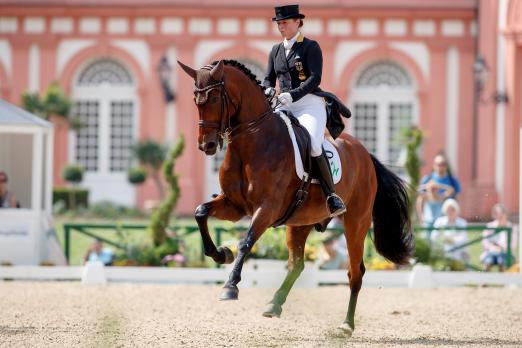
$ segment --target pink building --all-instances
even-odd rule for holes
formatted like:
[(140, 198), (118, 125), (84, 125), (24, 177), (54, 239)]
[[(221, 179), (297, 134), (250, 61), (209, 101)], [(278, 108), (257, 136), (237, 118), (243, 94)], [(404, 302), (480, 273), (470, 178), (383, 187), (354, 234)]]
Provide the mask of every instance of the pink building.
[[(150, 181), (136, 190), (126, 181), (126, 170), (130, 165), (129, 146), (139, 139), (150, 138), (173, 143), (180, 132), (186, 136), (187, 146), (178, 166), (182, 195), (178, 207), (180, 213), (192, 213), (195, 207), (219, 190), (216, 170), (220, 158), (208, 158), (197, 150), (197, 113), (192, 101), (192, 82), (175, 63), (177, 59), (196, 68), (219, 58), (238, 59), (262, 76), (270, 47), (281, 39), (272, 21), (273, 9), (281, 1), (246, 2), (235, 0), (209, 1), (161, 0), (0, 0), (0, 97), (19, 105), (22, 90), (43, 91), (55, 79), (73, 97), (76, 113), (87, 126), (76, 132), (68, 129), (66, 124), (56, 124), (54, 183), (59, 186), (61, 169), (66, 163), (77, 162), (87, 168), (84, 185), (90, 188), (92, 201), (108, 199), (129, 205), (157, 198), (156, 189)], [(463, 193), (460, 197), (466, 217), (487, 215), (493, 203), (501, 200), (513, 212), (518, 211), (519, 159), (519, 131), (522, 115), (522, 0), (305, 0), (299, 2), (306, 17), (303, 32), (321, 43), (325, 64), (321, 87), (335, 93), (351, 107), (354, 116), (348, 123), (348, 130), (360, 138), (383, 162), (393, 164), (398, 161), (401, 149), (395, 140), (399, 129), (407, 124), (418, 124), (428, 135), (421, 153), (426, 163), (422, 173), (428, 173), (434, 155), (441, 150), (447, 151), (453, 170), (461, 181)], [(171, 83), (177, 97), (173, 103), (166, 103), (157, 70), (161, 58), (165, 56), (173, 67)], [(479, 54), (485, 59), (488, 75), (479, 98), (473, 67)]]

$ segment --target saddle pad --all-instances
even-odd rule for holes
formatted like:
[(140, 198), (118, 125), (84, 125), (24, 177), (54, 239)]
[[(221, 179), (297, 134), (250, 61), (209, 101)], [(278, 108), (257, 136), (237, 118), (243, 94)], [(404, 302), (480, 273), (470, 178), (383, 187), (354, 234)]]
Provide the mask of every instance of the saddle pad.
[[(286, 125), (293, 145), (295, 162), (296, 174), (301, 180), (305, 180), (310, 173), (306, 173), (304, 170), (303, 164), (299, 149), (297, 143), (295, 133), (290, 120), (288, 116), (282, 112), (278, 112), (279, 116), (282, 118)], [(337, 150), (333, 144), (329, 140), (325, 139), (322, 145), (329, 160), (333, 180), (335, 185), (339, 182), (342, 176), (342, 170), (340, 158)], [(313, 178), (312, 183), (318, 184), (320, 182)]]

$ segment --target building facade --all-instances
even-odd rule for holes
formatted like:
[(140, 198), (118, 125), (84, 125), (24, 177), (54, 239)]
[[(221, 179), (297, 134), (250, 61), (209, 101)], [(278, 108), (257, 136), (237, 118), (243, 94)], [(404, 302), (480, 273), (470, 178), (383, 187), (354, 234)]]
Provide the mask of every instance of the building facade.
[[(192, 101), (192, 80), (181, 71), (176, 59), (196, 68), (220, 58), (240, 60), (262, 78), (270, 47), (281, 39), (271, 19), (276, 1), (266, 1), (261, 4), (229, 0), (216, 1), (152, 0), (146, 3), (133, 0), (16, 0), (0, 0), (0, 97), (19, 105), (22, 91), (44, 91), (52, 81), (58, 81), (74, 100), (74, 111), (84, 126), (77, 132), (55, 119), (55, 146), (54, 183), (59, 186), (61, 169), (66, 163), (79, 163), (87, 169), (84, 184), (90, 189), (92, 201), (109, 200), (128, 205), (142, 204), (159, 196), (150, 179), (138, 189), (127, 183), (126, 170), (133, 165), (129, 147), (140, 139), (150, 138), (172, 144), (181, 132), (186, 138), (186, 148), (178, 163), (181, 191), (178, 213), (188, 214), (220, 189), (216, 178), (221, 156), (207, 157), (197, 150), (197, 111)], [(350, 106), (354, 115), (347, 123), (347, 130), (362, 140), (368, 149), (384, 162), (392, 165), (400, 162), (401, 148), (397, 140), (400, 129), (413, 123), (425, 131), (426, 138), (421, 150), (424, 161), (423, 174), (429, 172), (434, 154), (444, 150), (462, 186), (461, 202), (465, 216), (471, 218), (487, 215), (494, 202), (504, 202), (512, 213), (518, 211), (519, 159), (519, 132), (522, 116), (522, 0), (343, 0), (299, 1), (305, 19), (303, 34), (320, 42), (324, 59), (322, 88), (336, 94)], [(166, 103), (157, 69), (163, 56), (172, 64), (171, 85), (176, 95), (175, 102)], [(474, 64), (479, 55), (484, 58), (487, 77), (478, 89)]]

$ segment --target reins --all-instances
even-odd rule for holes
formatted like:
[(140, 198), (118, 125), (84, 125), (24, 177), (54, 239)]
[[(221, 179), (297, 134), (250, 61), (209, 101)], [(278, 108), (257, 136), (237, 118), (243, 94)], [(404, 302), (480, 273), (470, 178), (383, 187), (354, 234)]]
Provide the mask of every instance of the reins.
[[(230, 143), (235, 138), (242, 134), (250, 133), (256, 130), (266, 119), (273, 114), (273, 111), (269, 104), (268, 109), (253, 120), (247, 123), (241, 123), (234, 126), (231, 125), (233, 115), (229, 115), (229, 97), (225, 86), (225, 82), (222, 80), (200, 88), (194, 85), (194, 92), (196, 95), (196, 105), (202, 105), (206, 103), (210, 92), (215, 89), (220, 89), (221, 104), (220, 119), (219, 121), (198, 120), (199, 128), (213, 128), (218, 130), (219, 144), (221, 149), (222, 147), (223, 139)], [(208, 65), (201, 69), (211, 70), (214, 66)], [(205, 96), (200, 98), (198, 94), (201, 94), (205, 92)], [(228, 115), (228, 121), (226, 119)]]

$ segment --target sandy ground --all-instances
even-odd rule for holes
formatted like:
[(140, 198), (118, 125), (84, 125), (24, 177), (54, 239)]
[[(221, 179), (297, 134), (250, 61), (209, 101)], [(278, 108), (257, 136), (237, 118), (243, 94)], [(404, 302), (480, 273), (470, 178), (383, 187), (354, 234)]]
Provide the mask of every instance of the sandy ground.
[(148, 347), (166, 346), (225, 347), (432, 347), (485, 347), (489, 346), (522, 347), (522, 289), (470, 288), (427, 290), (397, 289), (362, 289), (359, 299), (354, 336), (348, 340), (335, 329), (344, 319), (348, 301), (348, 289), (344, 287), (326, 287), (312, 290), (294, 289), (284, 307), (282, 317), (270, 319), (261, 316), (265, 303), (270, 300), (273, 289), (241, 289), (239, 301), (221, 302), (217, 300), (221, 288), (214, 286), (110, 284), (106, 286), (83, 286), (79, 283), (59, 282), (0, 282), (0, 347)]

